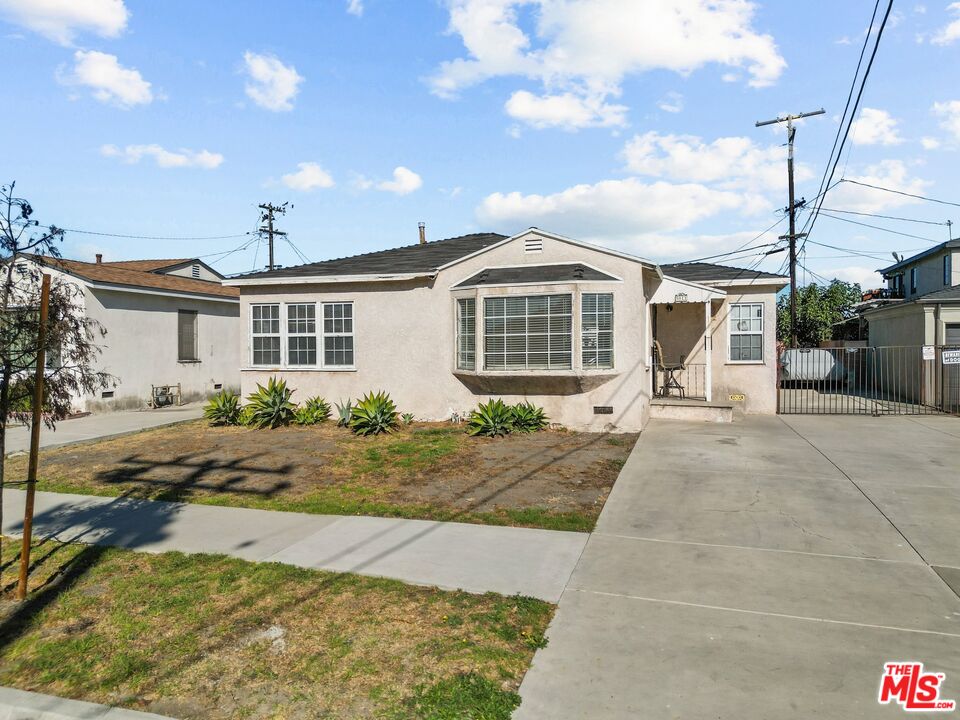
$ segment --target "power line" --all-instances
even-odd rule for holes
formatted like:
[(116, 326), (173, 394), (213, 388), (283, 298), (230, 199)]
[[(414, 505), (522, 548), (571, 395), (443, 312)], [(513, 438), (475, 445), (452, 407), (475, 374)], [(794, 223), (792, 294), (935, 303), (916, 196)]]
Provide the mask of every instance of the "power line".
[(960, 203), (953, 202), (936, 199), (916, 194), (909, 193), (893, 189), (862, 182), (850, 179), (844, 178), (838, 182), (844, 182), (883, 191), (936, 203), (956, 207), (960, 207)]
[(711, 259), (724, 257), (740, 253), (742, 251), (749, 250), (755, 248), (769, 247), (777, 243), (769, 243), (753, 246), (749, 248), (745, 246), (761, 238), (786, 219), (785, 215), (779, 219), (774, 223), (754, 237), (747, 241), (737, 248), (728, 252), (699, 258), (675, 264), (686, 264), (698, 262)]
[(923, 240), (932, 243), (937, 243), (937, 241), (932, 239), (898, 231), (883, 227), (857, 221), (846, 218), (831, 215), (827, 212), (821, 212), (826, 217), (852, 224), (870, 228), (914, 239)]
[(931, 221), (895, 216), (884, 215), (857, 211), (822, 208), (822, 211), (827, 212), (848, 214), (886, 219), (930, 225), (945, 226), (950, 226), (951, 223), (946, 221), (941, 222), (937, 221)]
[[(861, 81), (850, 115), (843, 132), (836, 155), (832, 160), (826, 182), (827, 187), (831, 183), (841, 156), (864, 92), (867, 81), (877, 54), (883, 33), (891, 13), (893, 5), (893, 0), (888, 0), (888, 4), (882, 20), (877, 32), (876, 39)], [(822, 195), (816, 208), (810, 217), (805, 230), (808, 236), (812, 231), (820, 212), (823, 202)], [(858, 70), (862, 61), (862, 56), (871, 35), (869, 30), (864, 42), (864, 48), (861, 52), (861, 62), (858, 62)], [(880, 0), (877, 1), (871, 21), (870, 29), (872, 28)], [(856, 85), (856, 73), (852, 84)]]
[[(241, 237), (250, 236), (249, 232), (239, 234), (215, 236), (197, 236), (193, 237), (181, 236), (153, 236), (122, 234), (92, 231), (58, 227), (55, 228), (67, 232), (106, 237), (112, 237), (126, 239), (157, 240), (164, 240), (173, 241), (182, 240), (199, 241), (214, 240), (233, 239)], [(40, 226), (51, 230), (54, 226)]]

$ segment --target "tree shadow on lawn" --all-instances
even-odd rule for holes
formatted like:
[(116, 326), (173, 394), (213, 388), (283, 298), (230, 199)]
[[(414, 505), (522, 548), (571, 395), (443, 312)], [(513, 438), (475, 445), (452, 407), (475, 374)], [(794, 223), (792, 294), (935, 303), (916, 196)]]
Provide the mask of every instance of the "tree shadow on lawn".
[[(141, 488), (153, 488), (156, 492), (150, 492), (150, 499), (166, 501), (188, 501), (196, 491), (215, 493), (225, 492), (269, 498), (292, 486), (288, 480), (278, 480), (261, 487), (243, 487), (242, 483), (267, 476), (287, 476), (295, 469), (291, 462), (276, 468), (250, 464), (267, 453), (256, 453), (226, 461), (213, 458), (202, 458), (203, 453), (190, 453), (167, 459), (151, 459), (141, 454), (130, 455), (120, 461), (119, 465), (97, 475), (98, 481), (113, 485), (137, 484)], [(228, 477), (218, 481), (211, 480), (210, 475), (234, 473)], [(149, 477), (157, 472), (167, 477)], [(178, 479), (170, 479), (169, 475), (179, 475)]]

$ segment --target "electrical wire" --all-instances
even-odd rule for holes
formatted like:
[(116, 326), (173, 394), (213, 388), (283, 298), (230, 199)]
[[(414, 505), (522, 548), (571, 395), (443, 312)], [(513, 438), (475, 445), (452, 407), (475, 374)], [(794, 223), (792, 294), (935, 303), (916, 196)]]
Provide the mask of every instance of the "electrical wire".
[(893, 189), (845, 178), (843, 178), (838, 182), (848, 183), (883, 191), (922, 200), (955, 207), (960, 207), (960, 203), (936, 199), (916, 194), (909, 193)]
[(821, 211), (824, 217), (832, 218), (832, 219), (885, 232), (915, 239), (922, 240), (932, 243), (937, 243), (937, 241), (930, 238), (915, 235), (894, 230), (880, 226), (870, 224), (832, 215), (826, 212)]
[(724, 257), (737, 254), (744, 251), (756, 248), (770, 247), (778, 243), (768, 243), (750, 247), (744, 247), (759, 239), (785, 220), (786, 216), (779, 219), (773, 224), (754, 237), (742, 244), (737, 248), (731, 251), (714, 255), (702, 257), (697, 259), (684, 261), (676, 264), (687, 264), (699, 262), (706, 260)]
[[(198, 241), (215, 240), (232, 239), (249, 236), (249, 232), (239, 234), (216, 236), (201, 236), (197, 237), (175, 236), (152, 236), (111, 233), (91, 231), (68, 228), (56, 227), (56, 229), (67, 232), (97, 236), (127, 239), (154, 240), (165, 240), (172, 241), (183, 240)], [(54, 226), (40, 226), (51, 230)]]
[(843, 210), (827, 208), (822, 208), (823, 212), (839, 213), (893, 220), (923, 224), (941, 226), (951, 226), (949, 222), (932, 221), (909, 218), (871, 213), (847, 210)]

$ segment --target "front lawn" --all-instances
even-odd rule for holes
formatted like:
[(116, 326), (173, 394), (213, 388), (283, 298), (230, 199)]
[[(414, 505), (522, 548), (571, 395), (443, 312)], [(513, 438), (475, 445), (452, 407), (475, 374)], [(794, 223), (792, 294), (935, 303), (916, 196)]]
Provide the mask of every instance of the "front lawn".
[[(220, 556), (171, 553), (156, 555), (46, 540), (35, 544), (31, 594), (25, 603), (14, 603), (9, 594), (0, 596), (0, 685), (158, 713), (188, 720), (338, 718), (507, 720), (519, 700), (516, 691), (552, 615), (553, 607), (543, 601), (490, 594), (481, 596), (406, 585), (401, 582), (301, 569), (279, 564), (257, 564)], [(6, 564), (5, 581), (14, 579), (17, 558)]]
[[(39, 490), (132, 497), (316, 513), (398, 517), (590, 531), (637, 436), (549, 430), (494, 439), (467, 436), (462, 426), (440, 423), (416, 423), (390, 435), (359, 437), (330, 423), (259, 430), (237, 427), (212, 427), (200, 421), (92, 443), (41, 452)], [(8, 459), (8, 478), (20, 477), (26, 473), (26, 457)]]

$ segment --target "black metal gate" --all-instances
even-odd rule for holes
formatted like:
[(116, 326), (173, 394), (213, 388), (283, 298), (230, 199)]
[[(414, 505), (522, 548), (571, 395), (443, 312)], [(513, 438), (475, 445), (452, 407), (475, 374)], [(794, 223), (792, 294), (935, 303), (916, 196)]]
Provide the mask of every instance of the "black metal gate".
[(783, 350), (778, 365), (778, 412), (782, 414), (812, 414), (913, 415), (948, 413), (960, 414), (960, 346), (901, 346), (895, 347), (798, 348)]

